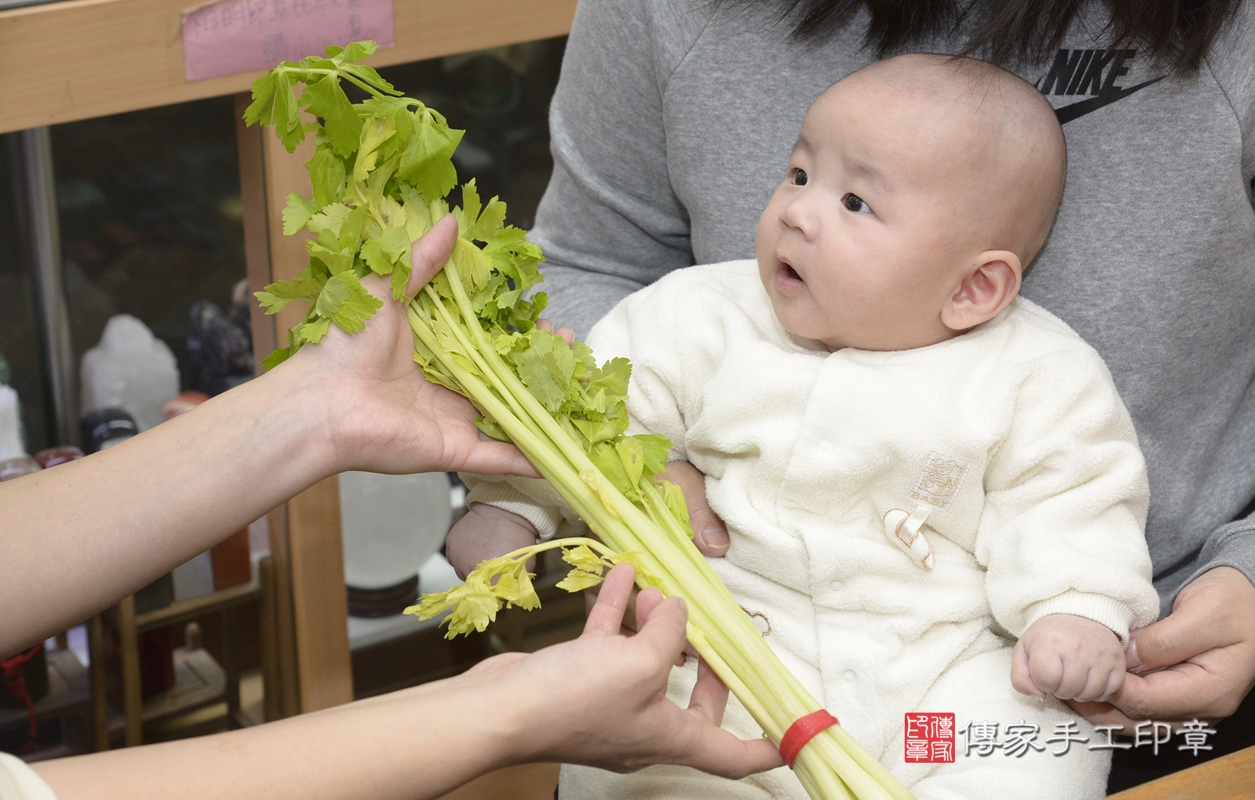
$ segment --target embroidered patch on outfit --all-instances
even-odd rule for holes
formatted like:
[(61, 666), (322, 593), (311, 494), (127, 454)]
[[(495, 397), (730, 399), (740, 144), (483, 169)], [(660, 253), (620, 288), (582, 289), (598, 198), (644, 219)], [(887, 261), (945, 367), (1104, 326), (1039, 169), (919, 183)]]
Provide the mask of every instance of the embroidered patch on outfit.
[(970, 462), (960, 458), (930, 451), (924, 467), (908, 495), (912, 500), (938, 510), (945, 511), (950, 508), (964, 478), (970, 470)]

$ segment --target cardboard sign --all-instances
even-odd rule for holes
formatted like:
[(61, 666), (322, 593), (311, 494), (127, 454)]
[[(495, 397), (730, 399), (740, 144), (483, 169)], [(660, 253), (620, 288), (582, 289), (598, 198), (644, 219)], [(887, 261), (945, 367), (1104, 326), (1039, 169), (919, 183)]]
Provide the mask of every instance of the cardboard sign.
[(284, 60), (295, 61), (309, 55), (320, 55), (328, 45), (344, 45), (357, 40), (372, 39), (384, 48), (394, 45), (392, 0), (221, 0), (184, 11), (182, 22), (186, 80), (192, 81), (269, 68)]

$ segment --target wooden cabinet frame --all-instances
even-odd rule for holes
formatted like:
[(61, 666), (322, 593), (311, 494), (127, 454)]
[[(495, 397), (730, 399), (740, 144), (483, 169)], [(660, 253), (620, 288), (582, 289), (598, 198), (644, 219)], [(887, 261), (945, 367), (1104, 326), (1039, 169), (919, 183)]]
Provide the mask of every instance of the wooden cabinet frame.
[[(245, 91), (262, 72), (251, 72), (188, 83), (184, 78), (181, 13), (201, 4), (201, 0), (69, 0), (0, 12), (0, 56), (3, 60), (3, 101), (0, 105), (0, 133)], [(378, 67), (562, 35), (568, 32), (577, 0), (394, 0), (395, 46), (381, 50), (365, 63)]]
[[(238, 118), (247, 100), (246, 91), (259, 71), (189, 83), (185, 80), (180, 26), (182, 12), (199, 4), (196, 0), (71, 0), (0, 12), (0, 49), (4, 62), (3, 100), (0, 104), (0, 133), (235, 93)], [(314, 486), (268, 515), (276, 587), (273, 620), (278, 641), (279, 707), (284, 715), (319, 709), (352, 700), (351, 662), (348, 643), (337, 481), (334, 476)], [(378, 67), (562, 35), (569, 29), (577, 0), (394, 0), (395, 46), (377, 52), (367, 63)], [(253, 291), (272, 281), (294, 277), (307, 261), (301, 240), (281, 237), (281, 211), (289, 191), (309, 192), (309, 179), (302, 165), (311, 152), (286, 153), (273, 136), (238, 125), (238, 136), (248, 278)], [(257, 361), (269, 353), (299, 315), (299, 308), (268, 318), (254, 307), (252, 320)]]

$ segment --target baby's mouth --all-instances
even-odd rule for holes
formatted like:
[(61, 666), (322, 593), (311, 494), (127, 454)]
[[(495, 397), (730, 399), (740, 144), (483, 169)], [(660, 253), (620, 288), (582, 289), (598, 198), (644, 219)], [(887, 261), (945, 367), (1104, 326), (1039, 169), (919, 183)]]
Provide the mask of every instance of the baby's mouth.
[(780, 277), (784, 279), (804, 283), (803, 279), (795, 269), (788, 263), (782, 260), (779, 261), (780, 269)]

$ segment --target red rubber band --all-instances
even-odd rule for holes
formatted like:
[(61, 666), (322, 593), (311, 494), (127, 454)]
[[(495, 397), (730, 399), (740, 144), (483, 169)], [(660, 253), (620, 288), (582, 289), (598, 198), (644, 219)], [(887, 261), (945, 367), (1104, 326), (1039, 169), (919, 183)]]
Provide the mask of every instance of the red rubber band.
[(788, 767), (793, 768), (795, 761), (802, 748), (816, 736), (828, 728), (839, 724), (837, 719), (824, 709), (821, 709), (798, 719), (791, 725), (782, 738), (779, 747), (779, 751)]

